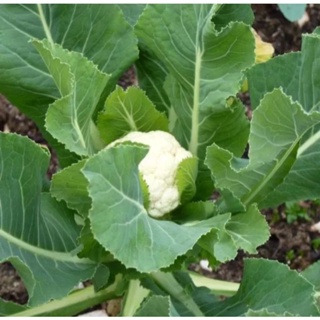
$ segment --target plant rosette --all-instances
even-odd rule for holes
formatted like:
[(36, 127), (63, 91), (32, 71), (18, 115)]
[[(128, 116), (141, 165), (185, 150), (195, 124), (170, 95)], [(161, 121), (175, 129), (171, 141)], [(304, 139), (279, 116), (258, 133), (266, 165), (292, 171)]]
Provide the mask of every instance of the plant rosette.
[[(255, 38), (252, 32), (253, 14), (250, 5), (224, 4), (75, 5), (49, 4), (14, 5), (0, 4), (0, 74), (0, 92), (36, 123), (48, 143), (57, 152), (60, 168), (49, 183), (45, 178), (50, 156), (48, 150), (25, 137), (9, 133), (0, 133), (0, 261), (10, 261), (19, 273), (29, 293), (28, 305), (22, 306), (0, 300), (0, 315), (72, 315), (108, 299), (123, 297), (121, 314), (143, 316), (320, 315), (316, 304), (319, 264), (300, 274), (276, 262), (259, 259), (247, 259), (244, 276), (240, 286), (214, 280), (210, 281), (189, 273), (188, 266), (206, 258), (211, 268), (235, 258), (239, 249), (254, 255), (271, 234), (260, 209), (286, 202), (320, 197), (318, 161), (320, 152), (319, 71), (316, 52), (320, 52), (319, 29), (303, 38), (302, 50), (256, 64)], [(247, 118), (244, 105), (237, 97), (245, 76), (248, 80), (253, 112), (251, 121)], [(138, 86), (124, 90), (116, 85), (120, 76), (134, 63)], [(92, 286), (79, 290), (73, 290), (78, 283), (91, 280)], [(223, 301), (218, 300), (220, 293), (231, 297)], [(248, 157), (243, 156), (249, 145)]]

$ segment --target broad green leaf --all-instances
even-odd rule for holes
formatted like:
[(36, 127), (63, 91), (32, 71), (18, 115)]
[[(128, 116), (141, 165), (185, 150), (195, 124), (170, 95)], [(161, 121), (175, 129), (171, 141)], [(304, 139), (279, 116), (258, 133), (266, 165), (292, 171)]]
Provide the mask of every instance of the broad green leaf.
[(0, 91), (15, 105), (30, 118), (35, 121), (45, 137), (58, 152), (60, 163), (63, 167), (76, 161), (77, 157), (63, 148), (45, 129), (44, 122), (48, 106), (60, 97), (59, 92), (51, 75), (32, 44), (28, 41), (35, 38), (41, 40), (46, 37), (56, 43), (61, 44), (63, 48), (81, 53), (96, 64), (101, 71), (113, 75), (105, 88), (103, 101), (114, 85), (118, 77), (131, 65), (138, 56), (137, 41), (130, 26), (126, 21), (121, 10), (115, 5), (97, 5), (55, 4), (36, 5), (0, 4), (0, 11)]
[(178, 190), (180, 195), (181, 203), (182, 204), (192, 201), (191, 200), (194, 196), (196, 192), (196, 187), (195, 182), (197, 177), (198, 167), (198, 160), (194, 157), (190, 158), (186, 158), (179, 164), (176, 175), (177, 185)]
[(248, 313), (257, 312), (264, 310), (264, 314), (275, 314), (279, 316), (289, 315), (300, 316), (319, 316), (319, 312), (315, 305), (314, 296), (315, 292), (313, 286), (303, 277), (298, 272), (291, 270), (287, 266), (275, 261), (259, 259), (246, 259), (244, 267), (244, 275), (238, 292), (232, 297), (221, 302), (212, 303), (206, 311), (206, 316), (216, 317), (219, 316), (243, 316)]
[(243, 22), (246, 24), (250, 25), (254, 22), (254, 17), (252, 9), (250, 4), (222, 4), (221, 6), (215, 15), (212, 20), (214, 22), (216, 30), (220, 30), (225, 27), (231, 22), (234, 21)]
[(303, 15), (306, 11), (306, 4), (293, 4), (281, 3), (283, 4), (278, 4), (279, 7), (284, 16), (290, 21), (293, 22), (298, 20), (303, 17)]
[(197, 201), (195, 202), (189, 202), (179, 207), (172, 213), (172, 217), (173, 217), (175, 221), (177, 221), (181, 223), (185, 223), (195, 221), (200, 221), (208, 219), (217, 214), (216, 204), (212, 201)]
[[(226, 100), (237, 93), (243, 70), (251, 65), (254, 61), (254, 39), (249, 27), (241, 23), (232, 23), (218, 33), (215, 29), (211, 20), (220, 6), (207, 4), (201, 5), (170, 5), (161, 4), (157, 5), (148, 5), (140, 17), (135, 29), (138, 38), (157, 59), (162, 61), (168, 73), (165, 83), (165, 88), (177, 118), (174, 127), (174, 133), (182, 145), (204, 160), (205, 148), (215, 141), (223, 141), (223, 146), (228, 146), (230, 142), (236, 140), (237, 150), (243, 150), (247, 141), (248, 124), (244, 116), (244, 107), (231, 107), (226, 104)], [(231, 132), (225, 131), (225, 121), (234, 123)]]
[[(164, 86), (165, 80), (168, 74), (168, 70), (158, 57), (151, 52), (145, 44), (143, 44), (143, 39), (140, 38), (139, 45), (140, 52), (139, 59), (135, 64), (137, 68), (137, 74), (139, 82), (139, 86), (143, 88), (159, 110), (168, 112), (170, 120), (170, 131), (174, 128), (177, 117), (171, 105), (166, 92), (165, 93)], [(231, 21), (241, 21), (247, 24), (252, 24), (254, 17), (250, 5), (224, 4), (220, 6), (217, 12), (213, 17), (213, 21), (217, 30), (221, 30), (221, 28), (226, 27)]]
[(166, 296), (164, 296), (150, 295), (141, 305), (141, 306), (134, 316), (141, 317), (145, 316), (152, 317), (167, 317), (171, 316), (170, 307), (171, 309), (171, 304), (170, 297)]
[(224, 213), (229, 212), (236, 213), (243, 212), (247, 209), (245, 207), (239, 199), (233, 195), (233, 194), (230, 190), (221, 188), (219, 191), (221, 196), (217, 199), (216, 203), (217, 211), (220, 213)]
[(96, 239), (95, 239), (91, 229), (90, 222), (87, 218), (81, 232), (79, 240), (81, 244), (81, 251), (77, 254), (81, 258), (88, 258), (94, 261), (101, 263), (108, 262), (109, 259), (110, 261), (110, 255), (101, 244), (98, 243)]
[[(243, 112), (243, 105), (238, 100), (234, 100), (228, 109), (224, 108), (220, 111), (216, 110), (215, 114), (207, 118), (207, 121), (201, 124), (201, 128), (208, 133), (212, 134), (213, 139), (217, 145), (232, 152), (237, 156), (242, 156), (245, 144), (241, 142), (247, 143), (249, 131), (249, 124)], [(200, 160), (197, 183), (197, 199), (204, 200), (211, 196), (214, 188), (212, 180), (207, 166), (205, 166)], [(206, 149), (203, 144), (202, 152), (200, 159), (205, 159)], [(214, 132), (211, 128), (215, 128)]]
[(110, 271), (108, 267), (103, 264), (98, 266), (92, 280), (93, 281), (94, 289), (97, 292), (107, 287), (109, 281)]
[(207, 149), (207, 154), (206, 163), (212, 172), (217, 188), (227, 189), (246, 206), (252, 203), (258, 203), (259, 207), (264, 207), (264, 199), (269, 202), (269, 195), (283, 180), (290, 170), (296, 158), (296, 153), (301, 139), (306, 132), (314, 125), (320, 122), (320, 114), (316, 112), (309, 114), (305, 113), (299, 104), (295, 103), (280, 90), (277, 89), (265, 96), (258, 109), (254, 111), (251, 126), (249, 141), (250, 148), (249, 153), (249, 161), (236, 158), (229, 152), (220, 148), (215, 144)]
[[(247, 71), (247, 76), (249, 83), (250, 101), (251, 99), (252, 108), (255, 109), (259, 106), (261, 100), (265, 94), (272, 91), (276, 88), (281, 87), (284, 92), (295, 100), (299, 101), (299, 89), (299, 78), (300, 68), (296, 67), (301, 65), (301, 52), (292, 52), (286, 54), (277, 56), (267, 62), (255, 65)], [(305, 109), (306, 107), (302, 100), (300, 102)], [(309, 111), (311, 107), (306, 110)]]
[(215, 221), (217, 229), (213, 229), (210, 233), (201, 238), (198, 244), (214, 257), (218, 262), (225, 262), (235, 258), (239, 249), (241, 249), (251, 254), (256, 253), (256, 248), (266, 242), (270, 235), (268, 225), (263, 215), (259, 211), (255, 205), (251, 205), (246, 212), (235, 214), (237, 215), (223, 214), (217, 215)]
[[(275, 317), (280, 316), (273, 312), (269, 312), (266, 308), (264, 308), (260, 310), (253, 310), (249, 309), (244, 315), (244, 316), (249, 317)], [(293, 315), (286, 312), (284, 312), (282, 316), (293, 316)]]
[[(198, 245), (206, 252), (209, 254), (209, 258), (212, 259), (212, 257), (216, 263), (216, 261), (223, 262), (228, 261), (234, 258), (237, 254), (237, 248), (231, 236), (226, 229), (228, 221), (232, 218), (230, 213), (226, 213), (224, 214), (215, 216), (213, 220), (216, 228), (208, 234), (204, 236), (198, 241)], [(206, 224), (206, 221), (201, 222)]]
[(308, 267), (301, 273), (303, 276), (305, 278), (311, 283), (315, 286), (315, 290), (320, 291), (320, 280), (319, 276), (320, 268), (320, 261), (317, 261)]
[(126, 19), (129, 23), (133, 27), (136, 23), (145, 6), (145, 4), (140, 4), (134, 3), (136, 4), (118, 4), (118, 5), (121, 9), (123, 12)]
[[(320, 70), (320, 62), (318, 58), (320, 53), (320, 36), (316, 33), (303, 36), (301, 52), (292, 53), (277, 57), (264, 64), (258, 65), (253, 68), (249, 71), (248, 75), (250, 94), (253, 107), (256, 107), (260, 100), (266, 92), (271, 91), (275, 88), (281, 86), (284, 92), (300, 103), (306, 112), (320, 111), (320, 96), (319, 92)], [(320, 175), (319, 166), (315, 165), (320, 154), (320, 126), (316, 125), (303, 136), (300, 146), (298, 150), (297, 159), (288, 176), (283, 183), (270, 194), (265, 204), (267, 206), (273, 206), (288, 201), (295, 201), (320, 197), (318, 176)]]
[[(139, 59), (135, 63), (139, 85), (144, 91), (145, 89), (147, 95), (155, 105), (157, 109), (164, 112), (168, 115), (173, 112), (168, 96), (164, 89), (164, 83), (168, 72), (161, 60), (156, 57), (147, 47), (140, 42), (139, 47), (140, 52), (139, 55)], [(170, 128), (172, 129), (174, 125), (175, 119), (170, 119)]]
[(89, 183), (89, 194), (92, 200), (92, 207), (89, 214), (93, 234), (96, 239), (105, 249), (109, 251), (128, 268), (134, 268), (141, 272), (150, 272), (171, 265), (176, 258), (192, 248), (200, 237), (210, 231), (211, 226), (181, 226), (173, 222), (156, 220), (150, 217), (143, 205), (143, 194), (140, 184), (138, 168), (138, 164), (147, 153), (147, 149), (134, 145), (120, 145), (112, 148), (105, 149), (88, 160), (82, 171)]
[(88, 194), (88, 190), (87, 189), (88, 183), (80, 170), (82, 169), (84, 165), (86, 160), (82, 160), (66, 168), (53, 175), (50, 189), (51, 195), (59, 201), (64, 200), (69, 208), (75, 210), (83, 217), (87, 217), (89, 210), (91, 207), (91, 200)]
[(9, 301), (7, 301), (0, 299), (0, 315), (1, 317), (5, 316), (9, 316), (15, 313), (17, 313), (26, 310), (27, 308), (26, 306)]
[(87, 156), (93, 154), (104, 146), (103, 145), (96, 127), (92, 119), (101, 95), (110, 77), (110, 76), (98, 70), (96, 66), (92, 62), (88, 60), (80, 53), (67, 51), (59, 45), (49, 43), (47, 40), (41, 41), (32, 41), (45, 63), (57, 86), (62, 97), (50, 105), (46, 115), (45, 126), (49, 133), (61, 143), (69, 150), (81, 156)]
[(104, 141), (108, 144), (113, 141), (124, 136), (131, 131), (139, 131), (146, 132), (156, 130), (168, 131), (168, 121), (164, 114), (156, 110), (152, 102), (148, 98), (142, 90), (136, 87), (131, 87), (124, 91), (121, 87), (117, 87), (115, 91), (110, 94), (106, 101), (104, 110), (98, 115), (98, 127)]
[(256, 248), (261, 245), (265, 243), (268, 239), (270, 235), (269, 228), (264, 216), (261, 214), (255, 205), (251, 205), (248, 210), (244, 213), (233, 215), (231, 219), (228, 223), (226, 227), (227, 231), (231, 236), (237, 248), (244, 250), (244, 251), (252, 254), (257, 253)]
[(49, 160), (48, 152), (27, 138), (13, 134), (0, 134), (0, 218), (0, 261), (10, 261), (14, 266), (22, 278), (30, 296), (29, 304), (36, 305), (52, 299), (59, 299), (66, 295), (79, 282), (90, 278), (94, 272), (96, 266), (88, 261), (79, 259), (71, 253), (77, 246), (76, 240), (80, 231), (73, 218), (73, 213), (63, 203), (59, 203), (46, 193), (41, 193), (42, 183)]

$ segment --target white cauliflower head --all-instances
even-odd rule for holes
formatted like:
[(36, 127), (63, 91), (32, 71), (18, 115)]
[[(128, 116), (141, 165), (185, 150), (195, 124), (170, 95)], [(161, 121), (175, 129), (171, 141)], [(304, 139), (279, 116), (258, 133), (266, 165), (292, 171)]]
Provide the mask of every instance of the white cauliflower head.
[(131, 132), (125, 136), (111, 143), (108, 147), (111, 147), (119, 143), (128, 141), (140, 143), (149, 146), (149, 151), (139, 165), (139, 170), (148, 187), (149, 195), (149, 208), (147, 208), (149, 215), (153, 217), (158, 218), (178, 207), (180, 203), (180, 197), (177, 185), (176, 184), (176, 175), (178, 167), (182, 160), (193, 157), (191, 153), (180, 146), (180, 145), (172, 134), (162, 131), (136, 132)]

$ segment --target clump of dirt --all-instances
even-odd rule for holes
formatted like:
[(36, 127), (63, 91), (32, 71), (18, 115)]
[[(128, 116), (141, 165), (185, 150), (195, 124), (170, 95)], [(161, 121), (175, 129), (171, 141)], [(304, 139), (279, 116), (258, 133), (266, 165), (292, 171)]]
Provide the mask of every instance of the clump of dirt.
[(28, 299), (28, 295), (26, 290), (19, 276), (11, 264), (7, 262), (0, 264), (0, 297), (5, 300), (12, 301), (17, 302), (15, 303), (23, 304), (27, 303)]
[(272, 43), (272, 44), (275, 49), (275, 55), (277, 55), (293, 51), (297, 51), (301, 49), (302, 34), (307, 33), (312, 33), (316, 27), (320, 25), (320, 4), (307, 5), (305, 18), (300, 21), (302, 22), (291, 22), (286, 19), (276, 4), (254, 4), (252, 7), (255, 17), (253, 27), (258, 33), (264, 41)]

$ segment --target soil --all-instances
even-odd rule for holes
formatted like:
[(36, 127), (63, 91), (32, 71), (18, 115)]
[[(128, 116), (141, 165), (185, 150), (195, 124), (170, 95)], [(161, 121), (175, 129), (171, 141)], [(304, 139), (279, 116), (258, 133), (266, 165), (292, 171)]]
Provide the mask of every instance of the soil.
[[(311, 230), (311, 226), (320, 220), (320, 207), (314, 202), (307, 202), (299, 203), (295, 210), (288, 211), (283, 205), (274, 210), (268, 210), (264, 212), (270, 226), (271, 236), (268, 242), (259, 248), (257, 256), (270, 259), (274, 259), (287, 264), (293, 269), (302, 270), (312, 263), (320, 259), (320, 233)], [(292, 23), (285, 19), (277, 5), (269, 4), (256, 4), (252, 6), (255, 16), (255, 21), (253, 26), (263, 40), (272, 43), (275, 49), (275, 55), (282, 54), (287, 52), (301, 50), (301, 34), (312, 32), (320, 23), (320, 4), (308, 5), (304, 19), (299, 22)], [(23, 115), (3, 97), (0, 96), (0, 131), (15, 132), (29, 137), (38, 143), (46, 143), (33, 122)], [(23, 304), (27, 302), (27, 293), (19, 277), (10, 263), (0, 264), (0, 298), (13, 301)], [(191, 267), (202, 273), (217, 279), (239, 282), (242, 278), (243, 266), (243, 259), (249, 256), (240, 251), (235, 260), (220, 266), (217, 270), (211, 271), (204, 270), (198, 265)], [(119, 85), (125, 88), (134, 83), (134, 71), (132, 67), (119, 81)], [(57, 166), (57, 161), (53, 149), (51, 163), (48, 173), (49, 178)], [(244, 99), (247, 103), (251, 102), (247, 95)], [(292, 222), (288, 223), (289, 217)]]

